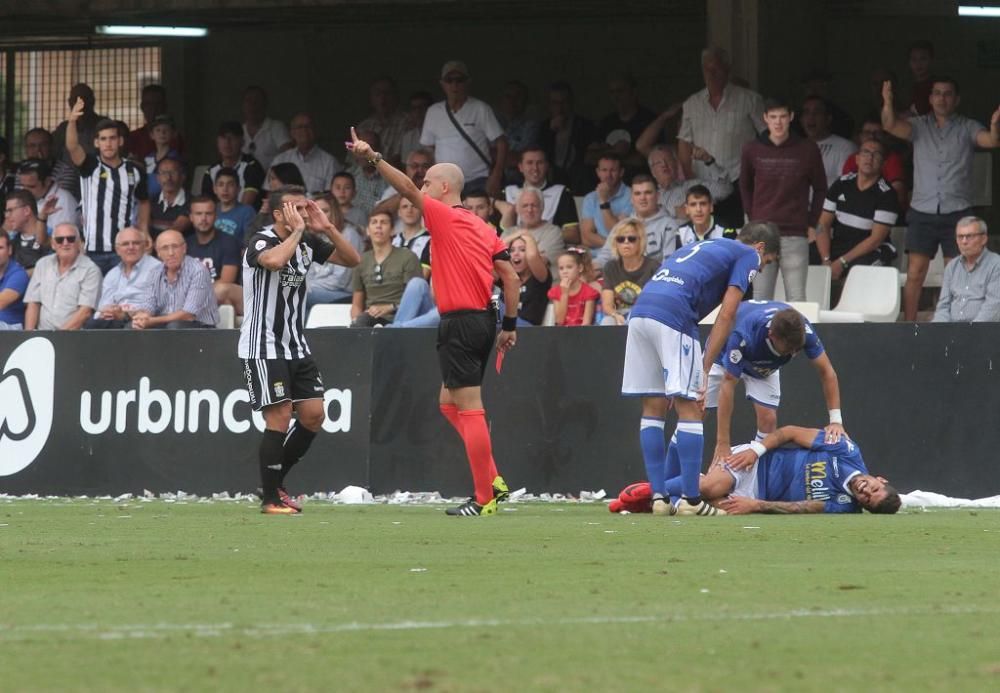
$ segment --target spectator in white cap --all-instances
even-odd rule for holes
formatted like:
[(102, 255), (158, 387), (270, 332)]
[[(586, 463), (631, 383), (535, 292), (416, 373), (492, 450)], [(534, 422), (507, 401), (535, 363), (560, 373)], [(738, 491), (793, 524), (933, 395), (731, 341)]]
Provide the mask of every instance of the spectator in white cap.
[(503, 131), (490, 105), (468, 95), (470, 78), (467, 66), (462, 61), (449, 61), (442, 67), (440, 83), (446, 99), (433, 105), (427, 111), (420, 140), (420, 144), (431, 149), (437, 163), (452, 163), (460, 167), (464, 175), (466, 190), (485, 190), (495, 197), (500, 196), (504, 164), (508, 150), (508, 144)]

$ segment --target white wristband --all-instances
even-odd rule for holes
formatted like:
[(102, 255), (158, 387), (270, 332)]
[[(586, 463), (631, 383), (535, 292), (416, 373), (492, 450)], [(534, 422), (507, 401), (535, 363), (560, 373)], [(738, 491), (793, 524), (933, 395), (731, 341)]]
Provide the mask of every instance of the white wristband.
[(752, 441), (749, 445), (750, 449), (754, 451), (758, 458), (760, 458), (767, 452), (767, 448), (761, 443), (756, 441)]
[(829, 420), (830, 424), (843, 424), (842, 413), (840, 409), (829, 409)]

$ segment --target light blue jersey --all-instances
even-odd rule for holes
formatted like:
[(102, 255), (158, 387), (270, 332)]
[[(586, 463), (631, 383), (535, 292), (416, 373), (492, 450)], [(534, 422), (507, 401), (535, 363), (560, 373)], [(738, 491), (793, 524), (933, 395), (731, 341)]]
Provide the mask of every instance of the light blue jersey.
[(720, 304), (729, 286), (735, 286), (745, 293), (760, 268), (760, 257), (753, 247), (731, 239), (712, 239), (686, 246), (668, 257), (644, 288), (630, 314), (630, 318), (643, 317), (655, 320), (683, 334), (698, 338), (698, 322)]
[(861, 512), (861, 508), (848, 489), (848, 484), (854, 476), (868, 472), (859, 447), (845, 436), (836, 444), (825, 444), (825, 432), (820, 430), (810, 449), (794, 448), (781, 448), (765, 453), (758, 463), (757, 478), (758, 498), (769, 501), (790, 501), (819, 500), (825, 502), (824, 513), (846, 513)]
[[(737, 378), (744, 374), (752, 378), (762, 379), (767, 377), (790, 361), (793, 355), (780, 355), (775, 352), (770, 343), (768, 336), (771, 320), (776, 312), (790, 308), (787, 304), (771, 301), (746, 301), (739, 306), (734, 327), (723, 350), (715, 362), (724, 367), (728, 373)], [(803, 316), (802, 319), (805, 326), (805, 339), (804, 352), (810, 360), (817, 358), (824, 352), (824, 348), (811, 323)]]

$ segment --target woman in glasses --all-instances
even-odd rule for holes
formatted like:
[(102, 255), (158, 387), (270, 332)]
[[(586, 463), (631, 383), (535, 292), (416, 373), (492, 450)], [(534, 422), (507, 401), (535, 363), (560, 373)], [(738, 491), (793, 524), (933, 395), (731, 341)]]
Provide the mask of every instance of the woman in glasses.
[(636, 217), (628, 217), (614, 226), (607, 241), (612, 257), (603, 267), (604, 283), (601, 293), (601, 301), (604, 315), (600, 325), (624, 325), (631, 309), (643, 288), (658, 268), (658, 263), (644, 255), (646, 246), (646, 230), (644, 224)]

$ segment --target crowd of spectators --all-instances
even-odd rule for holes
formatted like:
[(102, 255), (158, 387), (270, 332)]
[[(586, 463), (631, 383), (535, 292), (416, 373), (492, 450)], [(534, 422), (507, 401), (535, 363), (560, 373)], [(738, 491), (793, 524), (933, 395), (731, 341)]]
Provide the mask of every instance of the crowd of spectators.
[[(891, 265), (901, 251), (890, 242), (891, 228), (905, 225), (908, 266), (903, 296), (904, 318), (913, 321), (930, 261), (939, 250), (949, 263), (935, 320), (998, 319), (996, 256), (986, 250), (986, 223), (972, 216), (972, 152), (1000, 146), (1000, 107), (986, 125), (961, 115), (958, 80), (935, 73), (933, 45), (918, 40), (909, 50), (912, 93), (901, 99), (898, 79), (882, 67), (872, 72), (869, 111), (856, 119), (829, 99), (830, 74), (814, 71), (804, 77), (805, 98), (798, 103), (758, 94), (733, 78), (727, 54), (715, 48), (702, 51), (703, 89), (658, 114), (641, 104), (635, 78), (618, 73), (607, 83), (612, 110), (594, 122), (576, 111), (572, 86), (556, 81), (546, 89), (544, 118), (530, 110), (530, 90), (518, 80), (505, 84), (498, 109), (472, 95), (472, 73), (463, 61), (448, 61), (438, 74), (442, 101), (425, 91), (412, 92), (402, 108), (394, 80), (380, 76), (369, 87), (370, 113), (356, 124), (358, 135), (420, 185), (433, 162), (454, 162), (465, 172), (465, 204), (494, 227), (508, 246), (522, 285), (520, 319), (524, 324), (541, 325), (547, 309), (557, 325), (623, 324), (632, 304), (663, 258), (694, 241), (731, 236), (747, 221), (773, 221), (783, 233), (780, 263), (762, 270), (754, 285), (755, 298), (772, 299), (779, 267), (787, 300), (804, 301), (808, 264), (829, 265), (834, 283), (842, 283), (854, 265)], [(267, 194), (281, 184), (301, 185), (363, 256), (358, 268), (314, 266), (309, 277), (308, 304), (348, 302), (354, 326), (435, 325), (431, 245), (420, 212), (384, 181), (373, 166), (319, 147), (321, 124), (311, 112), (295, 113), (288, 124), (269, 115), (266, 90), (252, 85), (242, 95), (242, 121), (221, 122), (215, 133), (216, 160), (194, 181), (185, 146), (197, 135), (179, 131), (162, 86), (150, 84), (141, 91), (142, 126), (134, 129), (96, 113), (97, 98), (88, 84), (73, 85), (67, 116), (52, 132), (35, 126), (23, 135), (24, 161), (11, 163), (7, 143), (0, 139), (0, 186), (4, 231), (0, 246), (0, 329), (130, 328), (215, 326), (220, 305), (242, 312), (241, 259), (245, 238), (271, 221)]]

